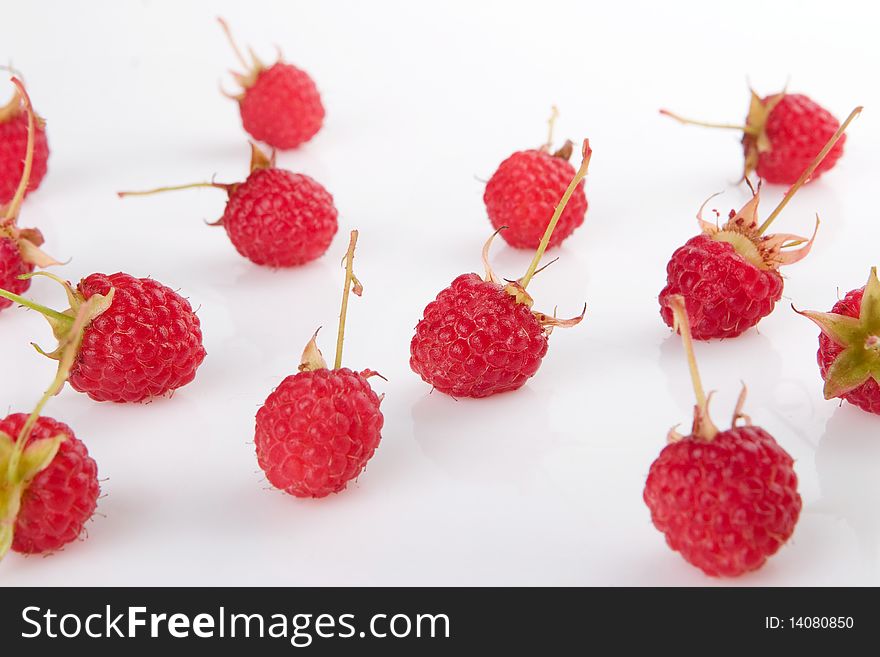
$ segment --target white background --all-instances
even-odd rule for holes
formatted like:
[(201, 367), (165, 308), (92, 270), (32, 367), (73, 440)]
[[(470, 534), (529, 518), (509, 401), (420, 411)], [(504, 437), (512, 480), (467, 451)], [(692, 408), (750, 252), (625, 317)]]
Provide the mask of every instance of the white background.
[[(823, 399), (815, 358), (817, 329), (788, 306), (829, 309), (839, 294), (863, 284), (878, 255), (877, 177), (880, 172), (880, 92), (873, 73), (880, 56), (872, 6), (846, 3), (545, 3), (265, 2), (1, 2), (0, 58), (24, 70), (37, 110), (46, 118), (52, 152), (46, 181), (22, 208), (22, 226), (39, 225), (52, 255), (73, 261), (58, 272), (74, 281), (95, 271), (150, 275), (184, 293), (200, 311), (208, 354), (195, 382), (171, 398), (146, 405), (101, 405), (67, 388), (46, 410), (75, 429), (99, 464), (104, 496), (86, 539), (48, 558), (9, 556), (0, 566), (2, 584), (315, 584), (524, 584), (699, 585), (715, 583), (667, 548), (641, 499), (645, 475), (672, 424), (688, 423), (692, 400), (682, 347), (659, 318), (657, 300), (671, 252), (696, 232), (695, 211), (710, 193), (726, 190), (714, 205), (725, 212), (749, 197), (735, 182), (742, 162), (737, 134), (679, 126), (656, 112), (662, 106), (711, 120), (741, 122), (748, 104), (747, 77), (760, 92), (804, 91), (842, 118), (859, 102), (867, 108), (851, 128), (845, 156), (833, 172), (801, 192), (776, 223), (779, 231), (809, 233), (817, 210), (824, 220), (810, 259), (786, 269), (785, 298), (759, 329), (733, 341), (696, 346), (718, 424), (726, 424), (742, 379), (750, 385), (749, 413), (795, 457), (805, 507), (793, 538), (762, 570), (735, 581), (736, 585), (879, 584), (880, 418)], [(560, 107), (558, 139), (590, 137), (595, 152), (586, 188), (590, 206), (585, 225), (553, 255), (561, 259), (529, 286), (539, 308), (572, 316), (586, 299), (589, 316), (579, 328), (555, 332), (541, 371), (523, 390), (489, 399), (456, 401), (430, 390), (408, 367), (409, 342), (424, 305), (459, 273), (480, 270), (480, 247), (491, 230), (482, 204), (483, 181), (511, 151), (540, 145), (551, 103)], [(236, 106), (219, 94), (218, 84), (235, 61), (214, 19), (219, 12), (268, 60), (275, 44), (316, 78), (328, 111), (324, 130), (302, 150), (280, 154), (279, 164), (314, 176), (336, 196), (341, 230), (324, 259), (287, 272), (261, 269), (235, 254), (223, 231), (203, 224), (222, 215), (224, 194), (206, 189), (122, 202), (114, 191), (206, 179), (240, 181), (247, 173), (248, 149)], [(343, 272), (338, 265), (351, 227), (362, 230), (356, 269), (367, 290), (351, 303), (345, 364), (382, 371), (386, 425), (381, 446), (361, 478), (342, 494), (313, 502), (271, 491), (256, 464), (252, 442), (254, 413), (274, 385), (296, 368), (302, 347), (319, 324), (324, 353), (332, 352)], [(51, 343), (49, 329), (37, 314), (11, 308), (0, 315), (3, 410), (29, 410), (51, 377), (54, 364), (34, 353), (27, 342)], [(521, 276), (530, 256), (499, 243), (492, 258), (500, 275)], [(30, 296), (63, 308), (61, 289), (38, 280)], [(785, 189), (769, 185), (762, 208), (766, 216)]]

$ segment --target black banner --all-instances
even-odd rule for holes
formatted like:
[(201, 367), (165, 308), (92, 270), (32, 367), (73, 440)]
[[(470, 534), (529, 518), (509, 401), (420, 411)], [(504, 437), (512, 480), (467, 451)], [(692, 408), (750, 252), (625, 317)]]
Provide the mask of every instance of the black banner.
[(444, 655), (463, 648), (513, 652), (582, 649), (645, 649), (704, 655), (738, 649), (810, 647), (840, 649), (873, 644), (880, 636), (875, 589), (752, 589), (730, 588), (690, 589), (576, 589), (572, 588), (444, 589), (256, 589), (252, 588), (178, 589), (4, 589), (0, 599), (0, 643), (4, 654), (43, 654), (76, 646), (95, 654), (117, 654), (131, 644), (174, 654), (217, 648), (222, 642), (267, 656), (303, 652), (310, 654), (352, 654), (364, 648), (390, 654)]

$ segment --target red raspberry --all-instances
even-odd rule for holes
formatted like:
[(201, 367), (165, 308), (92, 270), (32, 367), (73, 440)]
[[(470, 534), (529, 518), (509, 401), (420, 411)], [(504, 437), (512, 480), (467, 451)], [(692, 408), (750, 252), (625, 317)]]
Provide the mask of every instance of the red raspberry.
[(86, 300), (97, 294), (107, 295), (112, 287), (115, 291), (110, 307), (90, 322), (84, 333), (82, 345), (73, 366), (69, 380), (72, 387), (97, 401), (139, 402), (171, 392), (191, 382), (206, 353), (202, 343), (202, 334), (199, 320), (188, 301), (169, 288), (150, 278), (136, 278), (124, 273), (117, 273), (112, 275), (92, 274), (81, 281), (76, 290)]
[(253, 62), (249, 64), (237, 47), (225, 22), (220, 18), (221, 24), (239, 61), (246, 72), (233, 75), (243, 88), (242, 94), (230, 97), (238, 101), (244, 129), (255, 139), (278, 149), (292, 149), (311, 139), (321, 128), (325, 113), (319, 92), (312, 78), (304, 71), (280, 60), (267, 68), (251, 51)]
[[(737, 576), (761, 567), (792, 535), (802, 507), (792, 457), (764, 430), (751, 424), (751, 420), (742, 412), (746, 390), (743, 386), (730, 429), (720, 432), (709, 417), (708, 398), (705, 394), (694, 355), (692, 337), (684, 297), (676, 294), (669, 299), (677, 329), (682, 336), (696, 399), (691, 435), (683, 436), (673, 430), (668, 433), (668, 443), (651, 466), (643, 494), (654, 524), (665, 536), (669, 546), (710, 576)], [(744, 420), (745, 426), (736, 425)]]
[[(487, 184), (483, 197), (491, 223), (496, 229), (508, 227), (500, 234), (510, 245), (519, 248), (536, 249), (546, 228), (547, 217), (551, 216), (555, 207), (575, 173), (575, 169), (568, 161), (571, 151), (569, 146), (567, 153), (554, 155), (542, 150), (527, 150), (514, 153), (500, 165)], [(576, 189), (560, 218), (548, 246), (552, 248), (559, 244), (584, 222), (587, 205), (583, 181)]]
[(360, 474), (378, 446), (384, 421), (380, 408), (381, 399), (371, 388), (367, 378), (378, 374), (369, 370), (359, 373), (342, 366), (342, 351), (349, 293), (362, 294), (362, 286), (353, 273), (353, 260), (359, 231), (352, 230), (346, 258), (346, 272), (334, 368), (330, 370), (316, 344), (317, 331), (306, 347), (298, 373), (287, 377), (268, 397), (256, 416), (255, 444), (258, 462), (272, 485), (296, 497), (323, 497), (343, 490), (349, 482)]
[(532, 310), (533, 300), (525, 289), (538, 269), (538, 264), (571, 198), (586, 174), (591, 156), (589, 141), (584, 140), (582, 166), (573, 176), (545, 227), (544, 235), (525, 276), (503, 286), (488, 264), (488, 252), (495, 233), (484, 246), (483, 259), (486, 270), (486, 281), (475, 274), (465, 274), (458, 277), (426, 307), (411, 342), (410, 368), (435, 389), (452, 396), (479, 398), (520, 388), (537, 371), (548, 349), (548, 336), (554, 326), (576, 326), (583, 318), (584, 314), (569, 320), (560, 320)]
[(363, 374), (343, 369), (304, 371), (286, 378), (268, 397), (257, 413), (255, 440), (258, 462), (272, 485), (298, 497), (321, 497), (343, 490), (349, 481), (358, 476), (379, 445), (383, 420), (378, 397)]
[[(28, 140), (28, 119), (27, 104), (17, 90), (10, 102), (5, 106), (0, 108), (0, 206), (9, 203), (13, 198), (23, 174)], [(35, 121), (34, 144), (32, 166), (26, 192), (31, 192), (38, 188), (47, 171), (49, 152), (45, 129), (45, 122), (37, 117)]]
[(867, 285), (851, 291), (834, 305), (830, 313), (807, 311), (800, 313), (815, 322), (821, 329), (817, 358), (825, 384), (824, 393), (826, 399), (841, 398), (868, 412), (880, 414), (880, 282), (877, 277), (876, 268), (872, 268)]
[[(755, 171), (762, 180), (773, 183), (793, 184), (818, 156), (824, 145), (835, 137), (840, 129), (840, 122), (826, 110), (804, 95), (781, 93), (762, 98), (751, 90), (750, 109), (744, 126), (712, 123), (686, 119), (665, 109), (660, 112), (682, 123), (715, 128), (743, 130), (744, 170), (742, 178), (746, 179)], [(844, 134), (832, 147), (825, 157), (811, 171), (803, 182), (809, 182), (832, 168), (842, 154), (846, 138)], [(853, 118), (852, 113), (844, 126)]]
[(118, 196), (145, 195), (165, 191), (207, 186), (223, 189), (227, 192), (228, 200), (222, 219), (211, 225), (222, 225), (239, 253), (256, 264), (273, 267), (290, 267), (304, 264), (318, 258), (325, 253), (338, 229), (338, 214), (331, 195), (324, 187), (307, 175), (295, 173), (275, 167), (275, 156), (268, 157), (252, 144), (251, 173), (244, 182), (228, 184), (211, 182), (160, 188), (141, 192), (119, 192)]
[(441, 392), (457, 397), (483, 397), (520, 388), (539, 368), (548, 348), (548, 339), (544, 327), (525, 304), (520, 303), (500, 285), (483, 280), (475, 273), (460, 275), (426, 307), (411, 343), (411, 368), (425, 381)]
[[(15, 294), (23, 294), (31, 285), (30, 279), (19, 279), (22, 275), (31, 273), (34, 269), (34, 265), (23, 260), (17, 241), (8, 237), (0, 237), (0, 287), (5, 289)], [(13, 305), (13, 301), (0, 297), (0, 311)]]
[(317, 87), (311, 77), (304, 71), (292, 65), (280, 61), (258, 73), (251, 86), (247, 87), (240, 98), (240, 111), (244, 129), (255, 139), (282, 150), (292, 149), (311, 139), (322, 128), (325, 112)]
[(758, 427), (745, 426), (721, 432), (709, 441), (692, 435), (667, 445), (651, 466), (644, 492), (644, 499), (650, 510), (653, 523), (666, 537), (667, 543), (690, 563), (712, 576), (736, 576), (760, 568), (792, 535), (802, 506), (792, 459), (767, 432)]
[[(722, 226), (702, 219), (702, 212), (708, 200), (696, 215), (703, 234), (691, 239), (682, 247), (676, 250), (667, 266), (667, 283), (659, 295), (662, 318), (668, 326), (673, 326), (673, 316), (668, 301), (672, 295), (683, 295), (693, 323), (693, 337), (703, 340), (736, 336), (755, 325), (773, 310), (782, 293), (783, 282), (778, 270), (781, 266), (795, 263), (807, 256), (812, 246), (816, 232), (809, 238), (791, 234), (764, 234), (792, 197), (822, 163), (824, 158), (820, 152), (789, 189), (782, 200), (764, 222), (759, 224), (757, 212), (761, 189), (753, 190), (753, 198), (738, 212), (730, 211), (729, 220)], [(832, 150), (850, 123), (861, 110), (855, 109), (825, 145)]]
[[(754, 135), (746, 134), (743, 139), (746, 161), (754, 163), (754, 168), (758, 176), (770, 183), (793, 184), (802, 172), (819, 153), (825, 144), (840, 127), (840, 123), (833, 115), (806, 96), (799, 94), (779, 94), (759, 100), (764, 109), (750, 114), (748, 125), (754, 126), (757, 131)], [(832, 148), (810, 178), (814, 180), (834, 166), (844, 152), (845, 134)], [(746, 176), (750, 173), (747, 166)]]
[[(93, 516), (100, 491), (95, 462), (89, 455), (84, 443), (77, 439), (68, 425), (46, 417), (38, 417), (27, 444), (61, 435), (65, 437), (52, 461), (28, 483), (21, 497), (21, 505), (15, 520), (12, 549), (21, 553), (41, 553), (54, 551), (79, 538), (85, 523)], [(0, 421), (0, 433), (4, 433), (15, 442), (28, 416), (20, 413), (11, 415)]]
[(230, 190), (228, 202), (221, 222), (238, 252), (256, 264), (274, 267), (289, 267), (303, 264), (316, 259), (325, 253), (338, 229), (337, 211), (329, 192), (309, 176), (275, 168), (255, 169), (245, 181)]
[(661, 315), (668, 326), (673, 326), (673, 314), (668, 302), (670, 295), (683, 295), (687, 303), (687, 311), (693, 322), (693, 334), (696, 339), (726, 338), (738, 336), (771, 312), (781, 297), (783, 286), (782, 276), (774, 269), (762, 269), (749, 262), (728, 242), (718, 241), (704, 234), (692, 238), (683, 246), (676, 250), (667, 266), (667, 284), (660, 293)]
[[(67, 341), (74, 326), (74, 318), (88, 301), (94, 298), (85, 322), (82, 339), (70, 371), (69, 381), (72, 387), (97, 401), (142, 402), (169, 393), (191, 382), (206, 353), (202, 343), (202, 334), (199, 320), (188, 301), (169, 288), (150, 278), (136, 278), (122, 272), (110, 275), (93, 274), (83, 279), (75, 289), (60, 279), (72, 306), (63, 314), (0, 289), (0, 295), (39, 312), (47, 318), (60, 342)], [(61, 351), (56, 351), (47, 356), (58, 359)]]

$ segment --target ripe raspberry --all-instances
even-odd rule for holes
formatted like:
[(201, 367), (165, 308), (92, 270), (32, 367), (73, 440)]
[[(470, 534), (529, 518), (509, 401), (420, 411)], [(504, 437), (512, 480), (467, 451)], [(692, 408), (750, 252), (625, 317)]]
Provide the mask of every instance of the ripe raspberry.
[(165, 191), (207, 186), (223, 189), (227, 192), (228, 201), (222, 218), (213, 224), (223, 226), (237, 251), (256, 264), (271, 267), (288, 267), (301, 265), (316, 259), (325, 253), (338, 229), (338, 214), (331, 195), (325, 188), (307, 175), (293, 173), (276, 167), (274, 155), (268, 157), (252, 144), (251, 173), (244, 182), (230, 184), (212, 183), (199, 183), (154, 189), (142, 192), (119, 192), (118, 196), (146, 195)]
[[(0, 286), (16, 294), (23, 294), (30, 286), (30, 279), (21, 279), (20, 276), (31, 273), (34, 268), (33, 264), (25, 262), (22, 258), (22, 254), (16, 241), (8, 237), (0, 237)], [(0, 298), (0, 311), (9, 307), (14, 303), (10, 299)]]
[(560, 320), (532, 310), (533, 301), (526, 290), (569, 200), (586, 174), (591, 154), (589, 142), (584, 141), (582, 165), (571, 180), (555, 210), (528, 270), (522, 279), (502, 285), (487, 262), (492, 237), (482, 250), (487, 279), (482, 281), (477, 274), (465, 274), (458, 277), (426, 307), (411, 342), (410, 368), (426, 382), (441, 392), (458, 397), (483, 397), (520, 388), (537, 371), (548, 348), (548, 337), (554, 326), (574, 326), (581, 321), (584, 315), (568, 320)]
[[(15, 195), (19, 182), (23, 176), (28, 147), (28, 128), (29, 122), (28, 113), (29, 101), (25, 101), (17, 89), (10, 102), (0, 108), (0, 206), (10, 203)], [(25, 194), (38, 188), (47, 171), (47, 164), (49, 152), (45, 129), (45, 122), (37, 117), (35, 123), (32, 163), (30, 175)]]
[[(743, 140), (744, 150), (748, 168), (751, 163), (758, 176), (770, 183), (792, 184), (816, 156), (840, 126), (840, 122), (826, 110), (806, 96), (799, 94), (779, 94), (761, 99), (761, 108), (750, 114), (747, 125), (752, 126), (758, 131), (756, 135), (745, 133)], [(843, 152), (847, 135), (843, 135), (812, 174), (811, 180), (815, 180), (823, 173), (833, 168)]]
[[(28, 446), (42, 440), (47, 441), (57, 436), (64, 437), (54, 458), (27, 483), (21, 495), (20, 506), (14, 522), (12, 550), (22, 553), (41, 553), (54, 551), (79, 538), (85, 523), (93, 516), (100, 491), (95, 462), (89, 455), (84, 443), (77, 439), (68, 425), (46, 417), (39, 417), (30, 435)], [(0, 420), (0, 447), (5, 438), (11, 438), (8, 447), (16, 442), (28, 416), (19, 412)]]
[(241, 94), (230, 97), (238, 101), (244, 129), (255, 139), (281, 150), (293, 149), (312, 138), (321, 128), (325, 113), (317, 87), (311, 77), (304, 71), (280, 60), (267, 68), (251, 51), (252, 63), (248, 63), (237, 47), (225, 22), (220, 18), (221, 24), (239, 61), (246, 71), (234, 76), (243, 89)]
[(764, 317), (770, 314), (781, 297), (783, 286), (782, 276), (774, 269), (762, 269), (745, 259), (731, 243), (716, 240), (705, 234), (694, 237), (674, 252), (667, 266), (667, 284), (660, 293), (661, 316), (668, 326), (673, 326), (673, 315), (668, 300), (671, 295), (683, 295), (687, 302), (687, 311), (693, 322), (693, 334), (696, 339), (728, 338), (737, 336), (758, 323)]
[[(501, 234), (507, 243), (518, 248), (537, 249), (546, 228), (546, 218), (553, 214), (556, 205), (576, 172), (569, 162), (573, 144), (568, 140), (563, 147), (551, 155), (552, 134), (557, 112), (555, 106), (549, 122), (549, 133), (547, 142), (542, 148), (516, 152), (502, 162), (487, 184), (483, 198), (489, 218), (495, 229), (506, 228)], [(583, 181), (576, 188), (549, 241), (548, 249), (558, 245), (583, 223), (587, 207)]]
[(877, 277), (876, 268), (872, 268), (866, 287), (853, 290), (835, 304), (829, 313), (806, 311), (800, 313), (814, 321), (821, 329), (817, 358), (822, 376), (825, 382), (824, 395), (826, 399), (841, 398), (868, 412), (880, 414), (880, 282)]
[[(19, 297), (12, 299), (45, 315), (59, 340), (70, 333), (74, 315), (93, 298), (94, 311), (88, 316), (81, 342), (68, 379), (72, 387), (97, 401), (140, 402), (167, 394), (191, 382), (206, 353), (202, 343), (202, 334), (199, 320), (188, 301), (169, 288), (150, 278), (136, 278), (123, 272), (110, 275), (93, 274), (83, 279), (75, 290), (67, 283), (56, 278), (65, 288), (72, 307), (62, 314)], [(6, 290), (0, 290), (0, 297), (13, 298)], [(46, 355), (58, 359), (57, 351)]]
[(708, 403), (694, 356), (692, 338), (684, 298), (679, 295), (670, 298), (676, 329), (682, 334), (696, 399), (691, 435), (685, 436), (670, 430), (667, 445), (651, 466), (643, 494), (654, 524), (665, 536), (669, 546), (710, 576), (737, 576), (761, 567), (792, 535), (802, 507), (792, 457), (764, 430), (751, 424), (750, 418), (742, 413), (746, 390), (741, 393), (730, 429), (720, 432), (709, 417)]
[(721, 432), (708, 441), (694, 434), (667, 445), (651, 466), (644, 492), (644, 499), (650, 510), (653, 523), (664, 534), (670, 547), (710, 576), (734, 577), (759, 568), (791, 537), (801, 509), (801, 499), (797, 490), (797, 478), (790, 455), (778, 445), (772, 436), (759, 427), (744, 426)]
[(272, 485), (298, 497), (321, 497), (343, 490), (349, 481), (358, 476), (374, 453), (380, 441), (383, 418), (380, 408), (380, 400), (363, 374), (345, 368), (330, 370), (325, 368), (314, 371), (303, 371), (288, 377), (271, 393), (257, 413), (255, 440), (258, 462)]
[[(16, 295), (25, 292), (30, 286), (30, 278), (19, 278), (32, 273), (35, 266), (44, 267), (59, 263), (39, 249), (44, 240), (41, 232), (36, 229), (20, 229), (17, 224), (19, 211), (27, 190), (34, 168), (35, 147), (38, 121), (33, 111), (30, 99), (22, 83), (16, 78), (11, 79), (17, 90), (14, 99), (16, 110), (23, 104), (24, 112), (19, 115), (25, 123), (26, 137), (17, 185), (10, 196), (9, 204), (0, 210), (3, 214), (0, 224), (0, 288), (4, 288)], [(13, 300), (0, 297), (0, 311), (12, 305)], [(0, 109), (0, 138), (3, 130), (3, 114), (7, 109)], [(3, 187), (4, 180), (0, 171), (0, 187)], [(0, 152), (4, 144), (0, 141)], [(0, 161), (0, 170), (4, 166)]]
[[(810, 239), (792, 234), (764, 234), (792, 197), (823, 161), (821, 152), (806, 169), (766, 220), (759, 225), (757, 212), (760, 196), (760, 183), (749, 202), (738, 212), (731, 211), (727, 222), (722, 226), (702, 219), (705, 202), (696, 216), (703, 234), (690, 239), (685, 245), (676, 250), (667, 266), (667, 283), (659, 295), (662, 318), (669, 327), (673, 326), (673, 314), (668, 302), (671, 296), (684, 295), (688, 313), (693, 321), (693, 336), (700, 340), (734, 337), (754, 326), (773, 310), (782, 293), (783, 281), (778, 271), (781, 266), (795, 263), (807, 256), (815, 239), (816, 229)], [(826, 144), (825, 149), (831, 150), (861, 108), (856, 108)]]
[(455, 397), (483, 397), (520, 388), (539, 368), (548, 348), (548, 337), (546, 329), (525, 304), (520, 303), (499, 284), (483, 280), (475, 273), (460, 275), (426, 307), (411, 343), (411, 369), (437, 390)]
[[(746, 178), (755, 171), (761, 179), (771, 183), (793, 184), (840, 127), (839, 121), (826, 110), (806, 96), (798, 94), (779, 93), (762, 98), (751, 90), (750, 109), (744, 126), (710, 123), (685, 119), (664, 109), (660, 112), (683, 123), (718, 128), (743, 130), (742, 140), (745, 160), (743, 177)], [(844, 135), (833, 147), (813, 172), (809, 180), (814, 180), (834, 166), (842, 154), (846, 137)]]
[(353, 261), (358, 232), (353, 230), (346, 258), (346, 274), (334, 369), (330, 370), (317, 346), (315, 334), (304, 351), (299, 373), (287, 377), (268, 397), (256, 416), (255, 444), (258, 462), (272, 485), (297, 497), (321, 497), (344, 490), (348, 482), (359, 475), (379, 444), (384, 420), (380, 408), (381, 399), (371, 388), (367, 379), (378, 374), (369, 370), (360, 373), (342, 367), (342, 350), (349, 293), (362, 294), (362, 286), (353, 273)]

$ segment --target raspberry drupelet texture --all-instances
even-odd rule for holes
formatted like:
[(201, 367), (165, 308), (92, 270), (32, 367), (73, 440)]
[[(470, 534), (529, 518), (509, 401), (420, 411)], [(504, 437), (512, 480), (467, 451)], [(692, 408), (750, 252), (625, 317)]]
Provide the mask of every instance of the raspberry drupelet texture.
[(304, 71), (288, 63), (278, 62), (258, 73), (252, 85), (247, 88), (240, 100), (240, 112), (245, 130), (255, 139), (282, 150), (292, 149), (311, 139), (320, 129), (323, 123), (325, 112), (317, 87), (311, 77)]
[(764, 317), (770, 314), (781, 297), (783, 289), (783, 277), (774, 269), (761, 269), (748, 261), (728, 242), (715, 240), (704, 234), (692, 238), (674, 252), (667, 266), (667, 283), (659, 295), (662, 318), (668, 326), (673, 327), (673, 314), (668, 302), (670, 295), (683, 295), (686, 300), (687, 311), (692, 323), (693, 337), (700, 340), (735, 337), (754, 326)]
[[(760, 100), (765, 107), (772, 104), (772, 109), (767, 116), (764, 128), (769, 148), (759, 150), (755, 170), (758, 176), (769, 183), (793, 184), (840, 126), (840, 122), (829, 112), (803, 94), (783, 94), (781, 98), (777, 96), (768, 96)], [(833, 168), (844, 152), (845, 134), (828, 153), (813, 173), (811, 179), (815, 180), (825, 172)], [(743, 141), (747, 156), (751, 141), (747, 136)]]
[(82, 280), (76, 289), (86, 300), (96, 294), (107, 295), (112, 287), (114, 295), (111, 305), (87, 326), (69, 378), (70, 386), (97, 401), (140, 402), (171, 392), (191, 382), (206, 353), (202, 343), (202, 334), (199, 320), (188, 301), (169, 288), (150, 278), (136, 278), (123, 272), (110, 275), (93, 274)]
[[(507, 227), (500, 234), (510, 245), (519, 248), (537, 249), (547, 225), (547, 221), (575, 174), (575, 169), (566, 158), (538, 149), (515, 152), (501, 164), (486, 185), (484, 200), (491, 223), (496, 229)], [(549, 248), (559, 244), (584, 222), (587, 202), (582, 180), (572, 195), (549, 241)]]
[[(33, 272), (34, 265), (23, 260), (17, 241), (4, 237), (0, 237), (0, 287), (15, 294), (21, 294), (28, 290), (31, 283), (30, 279), (21, 280), (20, 276)], [(8, 308), (14, 303), (10, 300), (0, 297), (0, 310)]]
[(494, 394), (518, 389), (537, 372), (548, 348), (547, 332), (527, 305), (520, 303), (499, 284), (482, 280), (476, 273), (460, 275), (426, 307), (411, 343), (411, 368), (426, 382), (438, 390), (455, 397), (484, 397)]
[[(0, 108), (0, 206), (7, 204), (13, 199), (23, 173), (28, 137), (28, 119), (27, 112), (16, 109), (6, 119), (2, 118), (4, 109)], [(35, 126), (33, 161), (27, 188), (27, 193), (36, 190), (39, 186), (47, 171), (49, 151), (44, 124), (38, 120)]]
[[(65, 436), (54, 459), (27, 486), (21, 498), (21, 506), (15, 521), (12, 550), (22, 553), (42, 553), (54, 551), (75, 540), (81, 535), (84, 525), (92, 516), (95, 510), (100, 491), (96, 465), (84, 445), (67, 425), (47, 417), (40, 417), (33, 428), (29, 442), (61, 435)], [(14, 438), (18, 436), (28, 416), (24, 414), (13, 414), (0, 421), (0, 431)]]
[(753, 426), (744, 426), (718, 433), (710, 442), (691, 435), (666, 446), (651, 467), (644, 492), (644, 499), (650, 510), (653, 523), (664, 534), (670, 547), (707, 574), (713, 576), (736, 576), (759, 568), (792, 536), (802, 505), (792, 459), (765, 430)]
[(255, 169), (243, 183), (230, 187), (228, 202), (221, 222), (237, 251), (256, 264), (273, 267), (288, 267), (303, 264), (319, 257), (325, 253), (338, 229), (337, 211), (330, 193), (309, 176), (273, 167)]
[(255, 444), (259, 464), (272, 485), (298, 497), (322, 497), (343, 490), (350, 481), (359, 475), (379, 444), (384, 420), (380, 408), (380, 399), (372, 389), (365, 376), (347, 368), (304, 371), (286, 378), (268, 397), (256, 416)]

